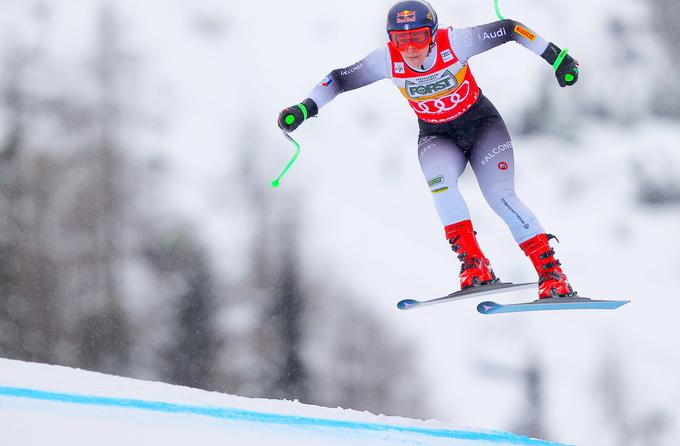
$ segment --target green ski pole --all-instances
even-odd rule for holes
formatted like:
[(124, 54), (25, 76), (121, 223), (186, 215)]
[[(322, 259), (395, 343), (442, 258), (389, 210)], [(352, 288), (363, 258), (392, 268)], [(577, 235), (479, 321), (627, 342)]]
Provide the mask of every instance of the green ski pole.
[(289, 134), (284, 131), (283, 134), (296, 148), (294, 155), (277, 178), (272, 181), (272, 187), (277, 188), (279, 187), (280, 181), (296, 160), (299, 155), (301, 149), (299, 145)]
[(497, 17), (501, 20), (505, 20), (500, 11), (499, 0), (494, 0), (495, 11), (497, 15)]

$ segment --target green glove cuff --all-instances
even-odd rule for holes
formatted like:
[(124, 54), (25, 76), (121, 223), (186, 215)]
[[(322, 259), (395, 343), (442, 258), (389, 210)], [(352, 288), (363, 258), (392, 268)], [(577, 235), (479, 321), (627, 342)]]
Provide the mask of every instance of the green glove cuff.
[(307, 107), (303, 104), (301, 103), (297, 105), (299, 107), (303, 114), (303, 121), (307, 119), (308, 117), (308, 112)]
[(557, 71), (559, 67), (568, 54), (568, 50), (569, 49), (565, 48), (560, 53), (553, 64), (554, 71)]

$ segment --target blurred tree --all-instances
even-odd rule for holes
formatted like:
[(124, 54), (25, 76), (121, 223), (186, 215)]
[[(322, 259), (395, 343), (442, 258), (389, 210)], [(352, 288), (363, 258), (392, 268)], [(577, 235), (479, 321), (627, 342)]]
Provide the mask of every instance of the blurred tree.
[(666, 410), (658, 409), (646, 412), (635, 409), (640, 405), (634, 404), (628, 394), (629, 388), (625, 379), (625, 368), (620, 356), (613, 349), (608, 348), (602, 356), (602, 361), (597, 373), (595, 385), (603, 415), (603, 422), (599, 431), (610, 431), (611, 446), (649, 446), (663, 444), (670, 424), (670, 418)]
[(179, 294), (173, 298), (166, 295), (166, 302), (171, 303), (171, 317), (166, 332), (167, 339), (162, 349), (159, 367), (160, 375), (166, 382), (210, 390), (223, 390), (216, 377), (216, 372), (219, 368), (219, 352), (224, 343), (217, 328), (218, 304), (214, 289), (212, 275), (203, 249), (187, 235), (183, 235), (170, 242), (161, 242), (147, 248), (146, 257)]
[(525, 435), (531, 438), (540, 438), (544, 439), (549, 437), (544, 421), (546, 410), (544, 390), (544, 378), (545, 372), (536, 355), (532, 355), (521, 372), (522, 380), (524, 386), (525, 406), (523, 410), (518, 411), (519, 417), (513, 432)]
[(11, 358), (46, 362), (55, 360), (55, 347), (59, 338), (56, 330), (58, 286), (55, 258), (51, 251), (50, 236), (51, 220), (50, 195), (57, 181), (53, 172), (56, 163), (50, 156), (33, 152), (29, 137), (32, 127), (43, 121), (43, 107), (27, 80), (44, 69), (44, 60), (39, 44), (28, 46), (17, 43), (10, 46), (3, 63), (6, 73), (0, 86), (0, 106), (8, 118), (0, 148), (0, 257), (0, 353)]
[(680, 24), (678, 20), (680, 16), (680, 3), (676, 0), (647, 0), (652, 10), (653, 28), (664, 45), (664, 51), (666, 55), (664, 66), (666, 67), (657, 83), (658, 88), (655, 100), (655, 110), (658, 114), (680, 120), (680, 76), (677, 75), (675, 62), (680, 59)]
[(17, 214), (25, 195), (19, 168), (19, 159), (24, 150), (24, 135), (27, 123), (26, 106), (27, 98), (22, 82), (28, 60), (20, 49), (9, 51), (2, 65), (8, 68), (7, 74), (3, 79), (1, 90), (2, 107), (9, 120), (3, 141), (0, 146), (0, 354), (11, 358), (22, 359), (29, 357), (31, 353), (24, 345), (22, 338), (27, 329), (28, 322), (26, 318), (28, 311), (26, 302), (18, 292), (18, 284), (21, 279), (17, 266), (17, 258), (20, 248), (21, 220)]
[(89, 122), (84, 129), (88, 142), (71, 158), (73, 168), (77, 168), (82, 181), (75, 193), (71, 208), (67, 210), (70, 229), (80, 251), (73, 273), (79, 283), (82, 317), (74, 326), (72, 337), (76, 346), (78, 364), (89, 369), (124, 374), (129, 368), (132, 337), (121, 290), (121, 269), (129, 252), (125, 251), (126, 232), (129, 228), (129, 216), (131, 185), (129, 174), (132, 169), (125, 153), (125, 143), (122, 139), (125, 113), (122, 96), (125, 89), (125, 70), (129, 69), (126, 55), (121, 48), (121, 30), (116, 10), (106, 2), (99, 11), (97, 28), (95, 55), (93, 62), (93, 100)]
[(223, 373), (231, 379), (228, 391), (248, 396), (266, 396), (275, 386), (279, 356), (276, 349), (279, 341), (271, 320), (278, 285), (281, 281), (281, 259), (278, 253), (282, 234), (275, 229), (279, 216), (275, 199), (288, 204), (286, 190), (280, 190), (275, 194), (268, 190), (266, 167), (267, 158), (258, 155), (266, 145), (260, 138), (262, 132), (256, 119), (245, 120), (237, 140), (241, 142), (233, 164), (235, 168), (234, 176), (239, 187), (226, 189), (233, 194), (230, 201), (230, 214), (241, 221), (236, 222), (237, 232), (232, 234), (234, 249), (238, 251), (238, 241), (246, 239), (242, 254), (237, 254), (245, 270), (231, 305), (231, 322), (226, 328), (232, 341), (227, 352), (232, 364)]
[(545, 424), (546, 410), (546, 401), (544, 387), (545, 371), (537, 354), (532, 352), (527, 358), (525, 364), (521, 367), (507, 366), (487, 361), (479, 362), (478, 367), (480, 372), (487, 376), (503, 381), (508, 381), (522, 386), (522, 392), (524, 396), (524, 406), (513, 412), (513, 416), (516, 420), (511, 431), (533, 438), (550, 438)]
[(680, 206), (680, 166), (676, 165), (673, 154), (675, 147), (667, 146), (657, 147), (657, 151), (653, 160), (648, 157), (641, 157), (631, 160), (631, 177), (635, 186), (636, 198), (641, 205), (651, 207)]
[[(273, 343), (273, 351), (269, 358), (269, 366), (274, 374), (274, 382), (268, 394), (276, 398), (297, 399), (303, 401), (308, 401), (308, 375), (306, 369), (307, 365), (301, 356), (305, 333), (304, 321), (306, 313), (305, 302), (308, 297), (302, 285), (300, 275), (300, 262), (296, 259), (298, 239), (296, 232), (295, 217), (289, 217), (278, 238), (281, 245), (279, 252), (280, 257), (280, 275), (277, 286), (272, 295), (271, 310), (269, 321), (265, 323), (270, 334), (269, 338)], [(298, 215), (293, 210), (289, 215)]]
[(333, 407), (338, 406), (384, 414), (427, 418), (426, 396), (420, 374), (415, 364), (415, 353), (399, 335), (391, 331), (362, 304), (362, 297), (334, 280), (310, 284), (308, 293), (316, 297), (309, 304), (304, 357), (309, 358), (310, 390), (310, 403)]
[[(123, 48), (123, 33), (117, 11), (109, 2), (98, 9), (94, 54), (86, 71), (78, 67), (78, 86), (69, 82), (74, 65), (49, 60), (49, 54), (17, 42), (7, 43), (9, 51), (4, 53), (6, 69), (0, 85), (0, 131), (0, 278), (0, 355), (20, 359), (42, 361), (122, 374), (130, 372), (131, 350), (134, 345), (141, 351), (155, 345), (147, 338), (134, 335), (144, 330), (131, 326), (131, 317), (147, 322), (151, 317), (135, 313), (125, 301), (138, 293), (130, 291), (127, 274), (135, 267), (147, 235), (153, 241), (158, 233), (148, 215), (151, 204), (138, 205), (149, 192), (138, 185), (149, 185), (130, 155), (137, 114), (129, 95), (134, 91), (132, 57)], [(184, 298), (188, 301), (211, 291), (206, 280), (207, 262), (202, 260), (205, 270), (198, 269)], [(140, 375), (157, 376), (149, 362), (136, 370)], [(165, 283), (147, 292), (148, 299), (163, 294)], [(148, 273), (137, 268), (133, 273), (138, 277)], [(139, 231), (141, 223), (151, 223), (143, 231)], [(46, 20), (45, 14), (37, 14), (39, 20)]]

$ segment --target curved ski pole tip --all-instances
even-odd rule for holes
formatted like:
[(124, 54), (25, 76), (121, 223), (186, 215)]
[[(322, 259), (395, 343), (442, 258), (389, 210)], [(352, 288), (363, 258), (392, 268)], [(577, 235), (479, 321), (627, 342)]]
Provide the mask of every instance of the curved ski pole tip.
[(300, 151), (300, 146), (288, 133), (284, 131), (283, 136), (287, 139), (293, 144), (295, 148), (295, 152), (291, 159), (277, 178), (272, 181), (271, 184), (273, 188), (278, 188), (280, 184), (280, 181), (296, 160), (299, 155)]

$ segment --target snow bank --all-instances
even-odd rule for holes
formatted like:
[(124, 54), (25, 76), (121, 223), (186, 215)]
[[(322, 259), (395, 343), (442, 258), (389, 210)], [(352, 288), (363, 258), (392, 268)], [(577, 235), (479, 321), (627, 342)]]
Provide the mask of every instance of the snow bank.
[(62, 367), (0, 359), (0, 440), (6, 445), (68, 444), (74, 446), (96, 444), (100, 445), (141, 444), (185, 445), (189, 442), (203, 445), (211, 443), (266, 446), (271, 445), (394, 445), (551, 445), (556, 444), (503, 432), (460, 429), (435, 421), (423, 421), (379, 415), (343, 409), (322, 408), (296, 402), (246, 398), (158, 383), (129, 379)]

